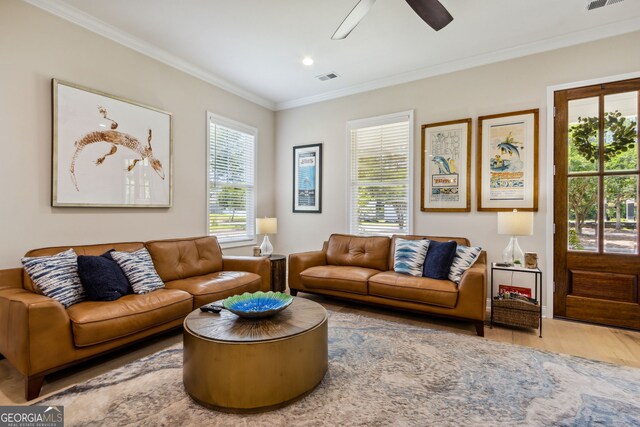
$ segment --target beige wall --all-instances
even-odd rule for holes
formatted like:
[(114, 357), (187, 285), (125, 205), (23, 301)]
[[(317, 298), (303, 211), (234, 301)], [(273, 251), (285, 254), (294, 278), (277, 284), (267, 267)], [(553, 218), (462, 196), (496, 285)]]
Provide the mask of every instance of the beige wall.
[[(414, 169), (414, 232), (418, 234), (468, 237), (472, 243), (487, 249), (490, 261), (498, 261), (509, 238), (497, 235), (496, 213), (476, 212), (476, 129), (478, 116), (534, 108), (540, 108), (540, 153), (539, 210), (535, 215), (534, 236), (518, 239), (524, 250), (540, 253), (541, 268), (545, 269), (546, 240), (551, 234), (546, 227), (548, 200), (547, 176), (551, 162), (547, 155), (547, 87), (567, 83), (632, 72), (640, 70), (640, 31), (627, 35), (471, 69), (276, 113), (276, 187), (283, 190), (276, 193), (276, 211), (280, 225), (278, 235), (278, 251), (285, 253), (320, 249), (323, 241), (333, 232), (348, 232), (347, 205), (346, 121), (414, 109), (415, 114)], [(420, 130), (422, 124), (458, 119), (473, 117), (472, 182), (472, 213), (424, 213), (420, 211)], [(323, 198), (323, 214), (291, 213), (292, 146), (324, 141)]]
[[(274, 112), (264, 108), (215, 87), (18, 0), (1, 0), (0, 5), (0, 233), (0, 268), (19, 266), (21, 257), (28, 249), (51, 245), (125, 241), (200, 235), (205, 234), (205, 192), (206, 110), (259, 128), (258, 160), (258, 215), (274, 215)], [(137, 101), (173, 113), (174, 161), (174, 194), (173, 207), (169, 209), (138, 209), (54, 208), (50, 207), (51, 173), (51, 78), (57, 78)], [(238, 248), (224, 252), (250, 254), (250, 248)]]

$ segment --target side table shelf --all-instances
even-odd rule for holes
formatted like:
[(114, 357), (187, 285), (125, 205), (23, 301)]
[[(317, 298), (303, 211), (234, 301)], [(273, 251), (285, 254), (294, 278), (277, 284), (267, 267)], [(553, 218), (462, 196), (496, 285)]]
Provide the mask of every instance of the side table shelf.
[[(493, 328), (493, 323), (497, 323), (515, 326), (539, 329), (539, 337), (542, 338), (542, 271), (538, 268), (530, 269), (519, 267), (505, 267), (496, 265), (496, 263), (491, 263), (491, 318), (490, 327)], [(535, 275), (534, 298), (538, 303), (533, 303), (512, 299), (506, 299), (498, 300), (494, 299), (494, 274), (495, 270), (534, 274)]]

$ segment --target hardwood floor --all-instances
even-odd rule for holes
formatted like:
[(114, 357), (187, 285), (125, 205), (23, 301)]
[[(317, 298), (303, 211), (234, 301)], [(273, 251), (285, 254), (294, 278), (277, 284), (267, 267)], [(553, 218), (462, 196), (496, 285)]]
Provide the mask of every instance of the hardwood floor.
[[(543, 338), (539, 338), (536, 330), (509, 328), (495, 325), (493, 329), (485, 328), (485, 339), (531, 347), (553, 352), (568, 354), (611, 363), (640, 368), (640, 332), (631, 331), (553, 319), (543, 319)], [(47, 376), (42, 391), (42, 397), (55, 393), (143, 357), (182, 341), (182, 332), (173, 332), (135, 345), (123, 350)], [(475, 336), (475, 329), (472, 323), (442, 319), (367, 306), (301, 293), (300, 297), (312, 299), (323, 305), (327, 310), (352, 313), (365, 317), (390, 320), (410, 325), (443, 330)], [(18, 373), (5, 359), (0, 359), (0, 405), (25, 404), (22, 378)]]

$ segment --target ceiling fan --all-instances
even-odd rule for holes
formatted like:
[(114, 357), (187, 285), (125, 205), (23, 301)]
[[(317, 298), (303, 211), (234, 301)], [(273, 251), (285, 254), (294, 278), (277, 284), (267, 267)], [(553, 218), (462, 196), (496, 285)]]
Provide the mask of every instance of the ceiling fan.
[[(406, 0), (407, 2), (418, 15), (422, 19), (435, 30), (438, 31), (443, 28), (451, 22), (453, 18), (444, 6), (437, 0)], [(331, 38), (334, 40), (345, 39), (365, 16), (376, 0), (360, 0), (343, 21), (337, 29)]]

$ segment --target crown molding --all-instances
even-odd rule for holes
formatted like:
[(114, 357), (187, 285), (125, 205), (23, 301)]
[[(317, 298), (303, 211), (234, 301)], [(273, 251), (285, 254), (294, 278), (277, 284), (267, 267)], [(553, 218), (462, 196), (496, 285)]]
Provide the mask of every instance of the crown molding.
[(396, 85), (525, 56), (624, 34), (640, 30), (640, 20), (634, 18), (530, 43), (449, 62), (404, 73), (306, 97), (283, 101), (277, 103), (246, 90), (228, 81), (169, 52), (102, 21), (63, 2), (52, 0), (22, 0), (32, 5), (156, 60), (263, 107), (277, 111), (299, 107)]
[(626, 20), (538, 41), (492, 52), (445, 63), (360, 84), (316, 95), (276, 103), (276, 111), (294, 108), (352, 95), (436, 76), (498, 62), (562, 48), (628, 33), (640, 30), (640, 20), (635, 18)]
[(52, 0), (23, 0), (23, 1), (93, 32), (183, 72), (261, 106), (271, 110), (275, 110), (275, 103), (246, 90), (211, 73), (169, 52), (102, 21), (63, 2)]

